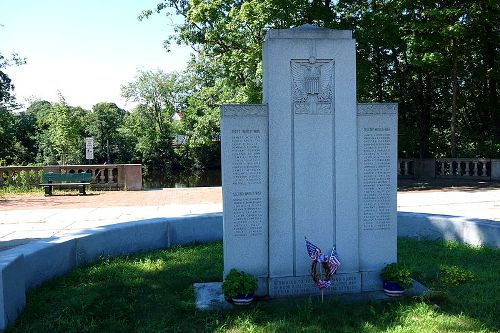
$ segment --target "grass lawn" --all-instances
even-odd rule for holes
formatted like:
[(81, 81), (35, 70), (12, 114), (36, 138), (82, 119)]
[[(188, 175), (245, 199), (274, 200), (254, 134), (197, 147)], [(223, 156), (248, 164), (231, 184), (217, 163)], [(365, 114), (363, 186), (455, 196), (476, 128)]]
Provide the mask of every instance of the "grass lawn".
[[(196, 311), (192, 283), (221, 280), (223, 265), (221, 242), (173, 248), (121, 258), (107, 259), (87, 267), (78, 268), (66, 276), (48, 282), (40, 288), (29, 292), (26, 308), (8, 332), (247, 332), (500, 332), (500, 250), (496, 249), (470, 247), (449, 242), (417, 241), (406, 239), (398, 239), (398, 261), (409, 266), (416, 276), (434, 291), (425, 297), (403, 299), (391, 302), (376, 302), (353, 304), (341, 304), (334, 298), (330, 298), (321, 303), (316, 297), (299, 300), (290, 299), (261, 302), (250, 307), (223, 311)], [(460, 273), (442, 274), (443, 265), (462, 267), (473, 273), (475, 279)], [(467, 281), (459, 285), (449, 285), (464, 276)]]

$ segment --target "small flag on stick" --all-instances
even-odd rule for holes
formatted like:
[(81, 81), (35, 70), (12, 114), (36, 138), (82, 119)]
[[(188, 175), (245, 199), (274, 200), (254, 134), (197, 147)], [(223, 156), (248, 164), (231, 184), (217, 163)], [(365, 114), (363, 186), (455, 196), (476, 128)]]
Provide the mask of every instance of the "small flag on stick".
[(329, 258), (328, 263), (330, 270), (331, 274), (335, 274), (335, 273), (339, 266), (340, 268), (340, 261), (339, 261), (337, 252), (334, 246), (331, 253), (331, 254)]
[(321, 251), (318, 247), (307, 240), (307, 237), (306, 240), (306, 246), (308, 254), (312, 260), (317, 260), (319, 257), (321, 253)]

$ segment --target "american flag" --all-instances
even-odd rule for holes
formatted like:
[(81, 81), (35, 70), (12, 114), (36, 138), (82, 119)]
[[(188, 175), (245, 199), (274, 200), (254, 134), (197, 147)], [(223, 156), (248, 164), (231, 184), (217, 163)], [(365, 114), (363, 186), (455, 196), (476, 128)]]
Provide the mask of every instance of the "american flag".
[(313, 260), (317, 260), (318, 258), (321, 254), (321, 250), (315, 245), (310, 242), (306, 239), (306, 246), (308, 254), (311, 258)]
[(328, 263), (330, 270), (331, 274), (334, 274), (340, 265), (340, 261), (339, 261), (337, 252), (334, 246), (331, 253), (331, 254), (329, 258)]

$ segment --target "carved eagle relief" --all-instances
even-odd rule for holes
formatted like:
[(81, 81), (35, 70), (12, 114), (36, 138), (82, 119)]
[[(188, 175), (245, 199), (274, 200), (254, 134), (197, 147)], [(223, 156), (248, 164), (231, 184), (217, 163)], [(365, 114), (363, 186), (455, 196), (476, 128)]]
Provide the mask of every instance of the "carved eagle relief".
[(292, 91), (292, 101), (294, 113), (299, 114), (330, 114), (333, 112), (334, 98), (334, 60), (317, 60), (312, 58), (308, 60), (291, 60)]

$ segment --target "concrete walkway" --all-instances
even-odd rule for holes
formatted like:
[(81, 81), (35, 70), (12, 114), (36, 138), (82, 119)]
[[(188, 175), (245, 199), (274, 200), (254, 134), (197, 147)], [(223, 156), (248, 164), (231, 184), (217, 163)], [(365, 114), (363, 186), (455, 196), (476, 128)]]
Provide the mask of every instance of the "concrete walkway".
[[(44, 198), (42, 193), (28, 196), (13, 196), (0, 198), (0, 251), (36, 240), (107, 225), (155, 218), (184, 216), (222, 212), (221, 188), (166, 189), (155, 191), (125, 192), (103, 192), (85, 197), (69, 195)], [(500, 188), (488, 188), (486, 189), (468, 189), (464, 190), (454, 189), (398, 192), (398, 212), (407, 212), (435, 214), (483, 219), (500, 222)]]

